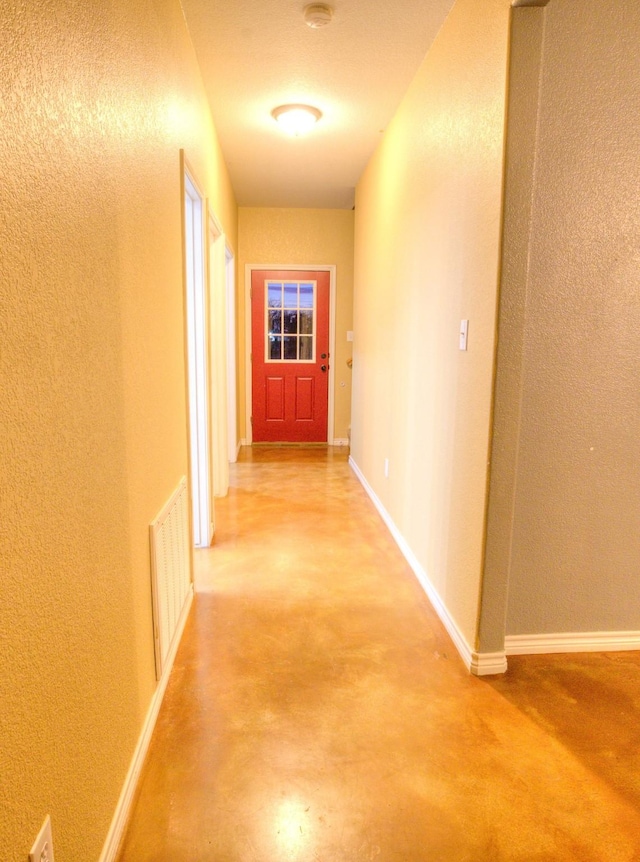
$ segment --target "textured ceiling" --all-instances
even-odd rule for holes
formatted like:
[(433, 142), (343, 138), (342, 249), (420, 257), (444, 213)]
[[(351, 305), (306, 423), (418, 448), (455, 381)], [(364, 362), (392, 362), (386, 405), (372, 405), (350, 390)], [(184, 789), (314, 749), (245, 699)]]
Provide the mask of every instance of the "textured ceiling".
[[(335, 0), (333, 23), (321, 29), (311, 29), (304, 23), (305, 0), (181, 0), (208, 94), (221, 145), (240, 206), (259, 206), (352, 208), (355, 185), (454, 1), (446, 0)], [(271, 116), (272, 109), (283, 103), (309, 103), (324, 113), (314, 131), (304, 138), (290, 138), (283, 134)]]

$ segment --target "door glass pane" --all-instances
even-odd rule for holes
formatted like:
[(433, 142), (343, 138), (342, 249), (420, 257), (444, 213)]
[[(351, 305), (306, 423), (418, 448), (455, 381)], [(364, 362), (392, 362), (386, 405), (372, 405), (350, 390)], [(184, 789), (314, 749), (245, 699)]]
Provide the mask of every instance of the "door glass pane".
[(298, 315), (297, 311), (290, 311), (286, 310), (288, 311), (284, 311), (284, 332), (287, 333), (297, 334), (298, 330)]
[(285, 336), (283, 340), (284, 342), (284, 360), (297, 360), (297, 340), (298, 340), (296, 336)]
[(300, 330), (299, 330), (301, 334), (311, 334), (313, 331), (313, 311), (301, 311), (300, 314)]
[(282, 329), (282, 319), (281, 321), (282, 313), (280, 310), (269, 310), (269, 334), (277, 334), (281, 333)]
[(316, 305), (316, 289), (315, 282), (272, 282), (266, 281), (267, 307), (265, 315), (265, 328), (266, 360), (272, 362), (313, 362), (315, 351), (314, 336)]
[(282, 307), (282, 283), (268, 283), (268, 306), (278, 308)]
[(312, 337), (306, 336), (301, 336), (299, 340), (300, 344), (300, 352), (299, 359), (308, 361), (313, 359), (313, 341)]
[(300, 308), (313, 308), (314, 292), (314, 287), (312, 283), (300, 283)]
[(298, 305), (298, 283), (285, 283), (284, 288), (284, 308), (293, 308), (297, 309)]
[(271, 336), (268, 343), (269, 345), (269, 360), (281, 360), (281, 347), (282, 337), (277, 337)]

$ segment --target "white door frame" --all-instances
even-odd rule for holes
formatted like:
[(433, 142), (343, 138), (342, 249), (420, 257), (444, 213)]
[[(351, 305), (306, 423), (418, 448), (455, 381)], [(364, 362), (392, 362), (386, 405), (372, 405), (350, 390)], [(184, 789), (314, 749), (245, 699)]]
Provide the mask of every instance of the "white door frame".
[(327, 445), (333, 445), (334, 438), (335, 391), (334, 387), (335, 375), (335, 333), (336, 295), (336, 265), (298, 264), (245, 264), (245, 347), (246, 389), (246, 433), (245, 438), (248, 445), (252, 444), (252, 367), (251, 356), (252, 352), (251, 303), (251, 284), (252, 272), (256, 270), (279, 271), (325, 271), (330, 273), (329, 343), (328, 406), (327, 429)]
[(237, 420), (237, 400), (236, 317), (235, 259), (232, 249), (226, 244), (225, 249), (225, 265), (227, 300), (227, 393), (228, 429), (228, 459), (230, 463), (235, 463), (238, 457), (240, 446), (238, 439)]
[(183, 157), (182, 164), (183, 243), (185, 280), (185, 334), (187, 358), (187, 384), (189, 427), (189, 451), (192, 509), (193, 535), (195, 547), (209, 547), (213, 533), (212, 503), (210, 478), (209, 397), (209, 369), (208, 326), (205, 255), (204, 197), (192, 172)]
[(223, 497), (227, 495), (229, 483), (228, 438), (228, 384), (227, 361), (228, 357), (227, 338), (227, 287), (226, 264), (226, 244), (221, 225), (212, 209), (208, 207), (209, 244), (208, 248), (209, 272), (209, 293), (210, 309), (209, 326), (211, 349), (211, 422), (212, 432), (211, 455), (212, 464), (211, 479), (214, 496)]

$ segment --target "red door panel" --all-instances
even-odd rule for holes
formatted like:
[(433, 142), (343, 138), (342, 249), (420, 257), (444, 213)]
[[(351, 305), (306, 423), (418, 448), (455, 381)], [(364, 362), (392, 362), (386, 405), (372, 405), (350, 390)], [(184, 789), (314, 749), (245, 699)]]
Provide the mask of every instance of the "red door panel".
[(313, 421), (314, 411), (314, 379), (310, 377), (300, 377), (296, 379), (296, 389), (295, 416), (297, 421)]
[(266, 419), (270, 421), (278, 421), (283, 422), (285, 418), (285, 405), (284, 398), (285, 394), (284, 379), (281, 377), (268, 377), (265, 379), (266, 387), (266, 400), (265, 411)]
[(330, 274), (325, 271), (254, 271), (252, 275), (252, 433), (254, 442), (327, 442), (328, 397)]

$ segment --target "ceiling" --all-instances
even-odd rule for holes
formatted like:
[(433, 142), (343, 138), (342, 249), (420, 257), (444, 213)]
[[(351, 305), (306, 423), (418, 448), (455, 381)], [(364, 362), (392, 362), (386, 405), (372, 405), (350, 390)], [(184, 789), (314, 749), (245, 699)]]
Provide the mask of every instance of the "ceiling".
[[(454, 0), (328, 0), (334, 11), (331, 25), (313, 30), (304, 21), (305, 0), (181, 0), (187, 24), (195, 47), (221, 145), (239, 206), (269, 207), (352, 208), (356, 183), (449, 11)], [(284, 134), (270, 114), (275, 107), (288, 103), (306, 103), (321, 109), (323, 117), (306, 137), (293, 138)]]

